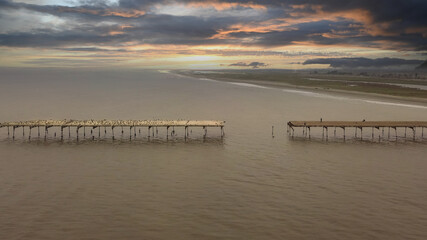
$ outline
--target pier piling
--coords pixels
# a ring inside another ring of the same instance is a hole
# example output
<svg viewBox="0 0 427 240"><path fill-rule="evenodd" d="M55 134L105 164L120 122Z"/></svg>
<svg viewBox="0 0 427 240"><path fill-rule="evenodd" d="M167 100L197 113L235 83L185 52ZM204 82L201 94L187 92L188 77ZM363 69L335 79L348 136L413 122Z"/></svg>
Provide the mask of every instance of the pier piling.
<svg viewBox="0 0 427 240"><path fill-rule="evenodd" d="M274 138L274 126L272 126L272 138Z"/></svg>
<svg viewBox="0 0 427 240"><path fill-rule="evenodd" d="M64 128L68 128L68 135L71 139L71 128L75 128L76 132L76 138L79 139L79 132L80 128L83 128L83 136L86 137L85 127L91 128L91 135L93 140L95 138L93 130L98 128L98 138L101 138L101 127L104 127L104 132L106 136L108 135L107 131L107 127L111 127L111 134L114 140L115 135L114 130L115 127L122 127L122 135L124 132L123 127L129 127L129 136L131 140L133 134L136 139L136 127L148 127L148 137L154 137L156 131L156 137L158 134L158 127L165 127L167 132L166 137L169 138L169 128L172 127L171 136L176 136L175 127L182 127L185 129L184 133L185 138L189 137L190 133L190 127L199 127L204 129L203 137L207 138L208 127L219 127L221 130L220 136L224 137L224 129L225 121L202 121L180 120L175 121L173 120L166 120L162 121L158 120L154 121L144 120L102 120L98 121L94 120L36 120L34 121L5 122L0 123L0 127L8 127L8 136L13 135L13 140L15 137L15 132L16 128L22 127L23 135L25 137L25 127L29 127L29 138L31 138L33 128L37 127L38 131L38 136L40 136L40 127L44 127L45 133L44 139L46 140L48 136L48 129L52 127L59 127L61 132L61 141L64 137ZM272 129L272 134L274 137L274 126ZM12 133L10 133L10 128L12 128ZM134 131L132 132L132 127Z"/></svg>
<svg viewBox="0 0 427 240"><path fill-rule="evenodd" d="M375 138L375 129L378 129L378 140L385 139L385 128L388 128L388 132L387 136L389 140L391 136L390 130L393 129L395 130L395 137L397 141L398 135L397 128L404 128L405 133L404 137L407 138L407 128L412 129L412 137L415 141L417 139L416 128L421 128L421 139L423 139L424 133L424 127L427 127L427 122L421 121L358 121L294 121L290 121L287 126L288 132L293 138L296 126L302 128L303 137L307 137L307 128L309 132L311 127L322 127L322 139L328 140L328 127L334 127L334 138L336 135L336 128L339 127L343 129L343 138L345 139L346 135L345 131L347 127L353 127L355 130L354 135L357 139L357 128L359 128L361 132L360 135L360 139L363 140L363 128L367 127L371 128L371 139L374 140ZM308 133L309 137L312 134Z"/></svg>

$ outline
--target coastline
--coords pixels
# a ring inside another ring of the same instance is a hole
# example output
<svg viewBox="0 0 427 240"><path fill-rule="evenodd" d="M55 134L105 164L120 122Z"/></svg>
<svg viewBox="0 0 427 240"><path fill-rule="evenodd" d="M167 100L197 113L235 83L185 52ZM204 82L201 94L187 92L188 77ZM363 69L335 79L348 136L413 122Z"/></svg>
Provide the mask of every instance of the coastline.
<svg viewBox="0 0 427 240"><path fill-rule="evenodd" d="M331 94L338 95L342 96L361 97L369 98L369 100L389 100L404 104L416 104L423 107L427 107L427 99L422 98L410 97L396 96L376 93L372 93L357 91L352 91L336 89L317 87L302 86L290 84L282 82L276 82L265 80L253 80L243 79L221 78L213 78L205 76L201 76L188 72L170 71L169 73L176 74L180 76L190 77L198 79L203 78L215 81L230 83L243 83L278 89L298 90L305 91L322 94Z"/></svg>

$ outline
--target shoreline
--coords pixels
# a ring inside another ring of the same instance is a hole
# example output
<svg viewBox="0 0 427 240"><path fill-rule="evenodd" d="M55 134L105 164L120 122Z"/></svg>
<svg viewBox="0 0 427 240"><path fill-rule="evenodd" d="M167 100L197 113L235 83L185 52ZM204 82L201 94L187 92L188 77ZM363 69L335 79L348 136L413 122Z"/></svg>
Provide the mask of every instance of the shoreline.
<svg viewBox="0 0 427 240"><path fill-rule="evenodd" d="M199 76L190 72L186 73L175 71L169 72L177 75L199 79L203 78L215 81L230 83L243 83L252 84L264 87L268 87L277 89L300 90L308 91L313 93L326 94L334 94L343 96L362 97L368 97L367 101L368 100L390 100L395 101L402 104L416 104L422 107L427 107L427 99L421 98L416 98L397 96L383 94L363 92L357 91L351 91L318 87L299 86L281 82L277 82L258 80L237 79L225 78L213 78L205 76Z"/></svg>

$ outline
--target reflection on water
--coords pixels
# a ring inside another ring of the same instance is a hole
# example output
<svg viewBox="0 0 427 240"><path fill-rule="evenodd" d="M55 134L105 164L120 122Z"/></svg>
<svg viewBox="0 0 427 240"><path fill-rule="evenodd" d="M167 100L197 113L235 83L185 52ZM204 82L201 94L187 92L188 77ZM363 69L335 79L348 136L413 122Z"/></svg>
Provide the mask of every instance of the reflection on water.
<svg viewBox="0 0 427 240"><path fill-rule="evenodd" d="M46 140L34 138L29 141L19 130L14 141L7 137L7 129L0 130L0 239L249 239L427 239L427 209L427 167L425 142L414 142L409 139L385 142L371 141L368 131L363 141L348 139L344 142L339 131L335 140L330 131L328 141L322 140L322 132L312 132L312 139L290 138L286 131L286 122L294 120L418 120L427 120L426 108L413 108L398 102L391 106L369 102L385 100L368 98L358 102L340 95L333 98L276 89L237 85L172 75L167 72L95 70L17 70L3 70L0 79L0 121L39 119L207 119L226 120L225 137L221 139L219 129L209 129L207 138L203 138L203 130L193 129L188 139L184 138L184 129L178 129L175 137L166 139L166 132L159 132L158 137L148 139L146 129L131 140L127 129L113 141L110 133L95 132L93 141L88 130L85 140L80 134L78 143L73 131L69 140L67 132L62 142L58 137L59 130L50 129ZM273 125L275 138L270 137Z"/></svg>
<svg viewBox="0 0 427 240"><path fill-rule="evenodd" d="M77 145L104 144L109 144L118 145L125 144L136 145L149 144L153 145L158 144L174 144L178 143L183 144L203 144L224 145L224 138L218 137L209 137L193 138L189 137L157 138L111 138L78 138L65 138L61 140L60 138L51 138L37 137L29 139L30 138L14 138L9 137L1 140L0 142L7 143L23 144L48 145L66 144Z"/></svg>

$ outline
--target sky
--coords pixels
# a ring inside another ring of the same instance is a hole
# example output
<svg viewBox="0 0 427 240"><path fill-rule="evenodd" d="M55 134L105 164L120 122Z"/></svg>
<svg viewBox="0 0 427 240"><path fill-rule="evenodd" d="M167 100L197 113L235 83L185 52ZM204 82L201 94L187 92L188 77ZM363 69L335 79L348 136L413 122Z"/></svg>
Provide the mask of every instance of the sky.
<svg viewBox="0 0 427 240"><path fill-rule="evenodd" d="M427 59L427 0L255 0L251 1L233 0L108 0L0 0L0 67L104 67L170 69L215 69L264 68L287 69L324 68L374 68L412 69Z"/></svg>

